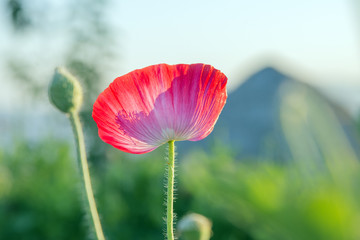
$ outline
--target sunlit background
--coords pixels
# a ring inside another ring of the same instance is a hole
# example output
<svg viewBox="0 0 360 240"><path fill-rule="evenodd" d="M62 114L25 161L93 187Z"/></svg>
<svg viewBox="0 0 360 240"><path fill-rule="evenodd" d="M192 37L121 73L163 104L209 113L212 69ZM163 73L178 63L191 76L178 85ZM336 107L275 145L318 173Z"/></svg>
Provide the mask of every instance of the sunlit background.
<svg viewBox="0 0 360 240"><path fill-rule="evenodd" d="M92 105L98 95L114 78L133 70L157 63L208 63L223 71L229 78L229 98L213 133L204 141L178 144L178 178L176 210L179 219L191 212L202 214L212 221L212 239L243 240L351 240L360 239L360 189L360 20L360 3L356 1L329 0L305 1L180 1L50 0L44 1L2 0L0 7L0 239L92 239L91 229L81 207L81 192L79 187L71 128L66 117L49 104L47 93L48 85L56 66L65 66L79 78L85 91L85 101L81 113L86 136L87 148L99 210L108 239L162 239L164 230L163 184L165 160L164 147L139 157L123 153L101 142L91 115Z"/></svg>

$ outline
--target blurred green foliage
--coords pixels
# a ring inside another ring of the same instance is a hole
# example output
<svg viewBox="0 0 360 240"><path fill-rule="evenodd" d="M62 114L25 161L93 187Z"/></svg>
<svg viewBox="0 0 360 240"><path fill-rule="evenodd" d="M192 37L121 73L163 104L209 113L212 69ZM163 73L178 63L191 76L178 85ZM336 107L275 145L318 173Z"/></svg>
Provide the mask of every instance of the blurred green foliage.
<svg viewBox="0 0 360 240"><path fill-rule="evenodd" d="M205 214L214 221L214 239L226 239L221 230L216 228L216 221L218 217L227 219L234 228L245 229L254 239L265 240L297 239L301 240L310 239L342 240L359 239L360 233L358 226L360 220L358 183L360 179L359 173L348 176L352 185L345 187L334 179L327 171L318 171L310 177L292 163L280 165L270 162L251 162L245 163L237 162L221 149L210 157L204 153L194 154L182 167L187 174L179 176L183 179L180 183L189 191L196 194L194 199L195 211ZM348 172L353 172L350 168ZM236 237L232 239L240 239Z"/></svg>
<svg viewBox="0 0 360 240"><path fill-rule="evenodd" d="M175 210L179 218L190 212L197 212L209 218L213 223L213 239L279 240L283 239L346 240L359 239L360 210L359 206L360 192L357 184L360 180L360 174L351 169L351 174L344 176L349 184L345 186L330 174L328 170L319 170L310 176L293 163L282 164L271 162L244 161L240 162L235 160L229 149L216 145L210 155L200 151L191 153L178 162L178 183ZM81 191L76 169L73 147L67 143L46 139L36 144L20 142L11 150L2 151L0 155L0 239L90 239L86 219L81 208ZM98 206L107 239L162 239L164 230L164 174L165 168L164 147L144 155L132 155L123 153L115 149L108 149L104 167L91 169Z"/></svg>
<svg viewBox="0 0 360 240"><path fill-rule="evenodd" d="M2 152L0 159L0 172L2 173L0 177L0 239L68 239L80 239L86 232L83 222L83 217L80 210L80 202L77 196L78 184L77 174L74 170L74 164L72 163L68 144L50 141L44 141L37 145L25 143L18 143L11 152Z"/></svg>

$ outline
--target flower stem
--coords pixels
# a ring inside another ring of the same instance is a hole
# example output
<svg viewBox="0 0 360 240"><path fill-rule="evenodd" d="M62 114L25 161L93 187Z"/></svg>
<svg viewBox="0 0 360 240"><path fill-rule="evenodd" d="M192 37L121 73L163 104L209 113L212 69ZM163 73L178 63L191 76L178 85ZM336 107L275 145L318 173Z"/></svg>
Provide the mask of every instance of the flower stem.
<svg viewBox="0 0 360 240"><path fill-rule="evenodd" d="M79 118L78 113L72 110L69 114L69 118L71 123L75 139L77 152L77 157L79 164L80 174L84 181L84 186L89 206L88 205L87 211L91 210L90 211L94 226L97 237L98 240L105 240L101 224L97 210L95 201L92 188L91 181L86 154L84 139L83 133L81 125Z"/></svg>
<svg viewBox="0 0 360 240"><path fill-rule="evenodd" d="M168 165L168 176L167 197L167 240L174 240L173 227L173 204L174 184L174 178L175 158L175 149L174 140L168 142L169 146Z"/></svg>

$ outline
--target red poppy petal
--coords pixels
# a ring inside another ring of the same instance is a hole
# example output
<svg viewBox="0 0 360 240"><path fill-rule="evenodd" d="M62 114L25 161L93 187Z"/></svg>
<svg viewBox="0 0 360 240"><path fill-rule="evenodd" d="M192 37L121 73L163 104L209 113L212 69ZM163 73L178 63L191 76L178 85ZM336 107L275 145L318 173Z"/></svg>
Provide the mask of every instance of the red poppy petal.
<svg viewBox="0 0 360 240"><path fill-rule="evenodd" d="M159 64L131 72L114 80L104 92L100 94L94 105L93 117L99 127L99 135L102 140L121 150L132 153L145 153L151 151L169 140L186 140L195 141L203 139L210 134L226 101L226 76L218 70L209 65L199 64L188 65L184 64L175 65Z"/></svg>

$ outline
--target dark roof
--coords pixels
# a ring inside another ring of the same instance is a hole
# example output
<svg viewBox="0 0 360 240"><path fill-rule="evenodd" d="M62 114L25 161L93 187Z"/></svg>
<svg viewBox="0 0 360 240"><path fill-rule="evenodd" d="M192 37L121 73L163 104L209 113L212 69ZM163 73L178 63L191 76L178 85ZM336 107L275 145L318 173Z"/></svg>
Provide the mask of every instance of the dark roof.
<svg viewBox="0 0 360 240"><path fill-rule="evenodd" d="M294 92L301 91L308 96L313 96L321 101L320 105L315 107L332 109L340 122L343 129L347 132L347 136L352 143L359 141L350 133L353 126L351 119L342 108L331 102L320 93L308 85L284 74L272 67L265 67L248 78L235 90L229 94L226 104L212 133L205 139L197 143L191 142L181 142L179 145L180 156L185 152L197 147L209 150L214 141L220 142L225 145L231 146L235 151L238 158L255 158L288 159L290 155L290 150L284 136L279 112L282 105L288 99L284 97L290 91ZM284 85L288 92L284 94ZM310 101L305 104L312 104Z"/></svg>

